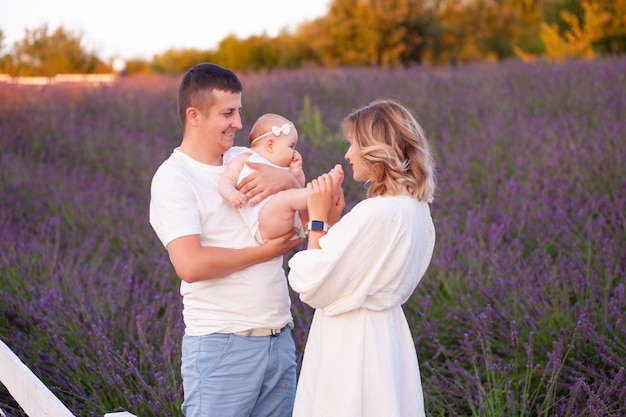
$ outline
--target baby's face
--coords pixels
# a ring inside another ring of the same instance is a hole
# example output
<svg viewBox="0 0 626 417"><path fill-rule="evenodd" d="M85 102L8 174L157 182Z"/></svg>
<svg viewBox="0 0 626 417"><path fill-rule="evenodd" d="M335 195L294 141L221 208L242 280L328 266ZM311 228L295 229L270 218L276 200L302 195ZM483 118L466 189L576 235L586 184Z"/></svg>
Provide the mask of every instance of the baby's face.
<svg viewBox="0 0 626 417"><path fill-rule="evenodd" d="M274 159L273 163L280 166L287 167L289 166L293 158L294 151L297 144L298 139L298 135L296 130L292 127L289 134L286 135L282 134L275 140L274 153Z"/></svg>

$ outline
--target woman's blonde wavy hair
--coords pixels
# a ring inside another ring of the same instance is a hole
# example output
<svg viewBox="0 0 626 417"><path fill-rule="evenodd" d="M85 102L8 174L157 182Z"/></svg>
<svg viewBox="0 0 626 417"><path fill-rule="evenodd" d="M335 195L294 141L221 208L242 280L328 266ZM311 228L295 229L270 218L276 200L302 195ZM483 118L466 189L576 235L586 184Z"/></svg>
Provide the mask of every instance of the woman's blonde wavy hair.
<svg viewBox="0 0 626 417"><path fill-rule="evenodd" d="M404 193L414 196L420 201L429 202L433 200L435 191L434 164L430 148L422 128L409 110L394 100L378 99L346 116L341 124L343 133L359 150L370 177L368 184L367 197L387 195L398 195Z"/></svg>

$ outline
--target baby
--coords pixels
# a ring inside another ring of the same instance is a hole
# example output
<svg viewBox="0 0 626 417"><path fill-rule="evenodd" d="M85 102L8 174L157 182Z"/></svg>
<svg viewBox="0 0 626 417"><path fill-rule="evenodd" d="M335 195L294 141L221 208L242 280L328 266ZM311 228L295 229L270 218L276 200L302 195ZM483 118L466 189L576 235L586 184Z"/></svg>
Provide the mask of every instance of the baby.
<svg viewBox="0 0 626 417"><path fill-rule="evenodd" d="M307 210L307 188L285 190L268 197L255 206L249 206L245 194L236 189L237 183L254 171L245 164L246 161L269 164L290 171L301 185L305 186L305 177L302 167L302 157L295 149L298 139L298 134L294 124L284 117L277 114L267 113L258 118L250 131L250 150L242 153L228 161L225 172L220 178L219 191L223 198L239 209L249 229L259 243L286 234L295 227L299 230L296 238L305 237L302 223L308 219ZM344 175L341 165L337 164L328 174L332 175L335 192L341 187Z"/></svg>

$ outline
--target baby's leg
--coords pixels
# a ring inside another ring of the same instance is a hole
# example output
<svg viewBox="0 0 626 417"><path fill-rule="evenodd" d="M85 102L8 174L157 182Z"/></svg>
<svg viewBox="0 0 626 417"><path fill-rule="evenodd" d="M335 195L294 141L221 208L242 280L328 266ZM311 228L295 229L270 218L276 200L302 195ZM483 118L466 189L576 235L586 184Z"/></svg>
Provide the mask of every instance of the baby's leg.
<svg viewBox="0 0 626 417"><path fill-rule="evenodd" d="M273 196L261 209L259 213L259 231L263 239L270 239L284 235L294 228L295 211L307 210L307 188L301 188L299 189L291 189L282 191Z"/></svg>
<svg viewBox="0 0 626 417"><path fill-rule="evenodd" d="M299 210L303 223L309 220L306 214L307 204L307 188L291 189L279 192L266 203L261 209L259 213L259 231L263 239L269 239L281 236L289 232L294 226L295 213ZM333 196L336 196L340 189L344 178L344 172L341 165L339 163L327 173L333 178Z"/></svg>

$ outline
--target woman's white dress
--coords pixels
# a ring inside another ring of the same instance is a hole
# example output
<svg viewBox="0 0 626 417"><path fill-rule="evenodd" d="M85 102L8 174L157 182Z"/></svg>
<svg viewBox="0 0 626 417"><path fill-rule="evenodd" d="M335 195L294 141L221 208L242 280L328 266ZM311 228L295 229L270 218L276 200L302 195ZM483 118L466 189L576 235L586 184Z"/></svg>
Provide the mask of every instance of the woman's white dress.
<svg viewBox="0 0 626 417"><path fill-rule="evenodd" d="M435 243L435 232L428 204L407 195L369 198L359 203L336 224L319 241L321 249L300 251L290 259L288 276L291 287L300 295L301 300L316 309L309 333L298 382L293 417L365 417L424 416L424 403L417 357L413 339L401 306L412 294L430 263Z"/></svg>

